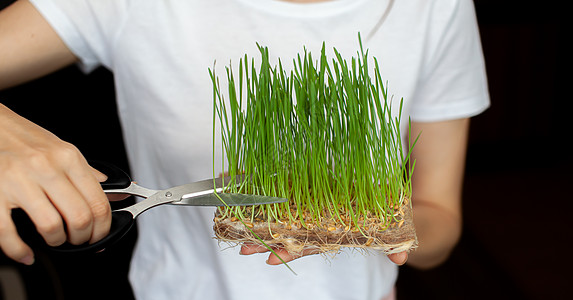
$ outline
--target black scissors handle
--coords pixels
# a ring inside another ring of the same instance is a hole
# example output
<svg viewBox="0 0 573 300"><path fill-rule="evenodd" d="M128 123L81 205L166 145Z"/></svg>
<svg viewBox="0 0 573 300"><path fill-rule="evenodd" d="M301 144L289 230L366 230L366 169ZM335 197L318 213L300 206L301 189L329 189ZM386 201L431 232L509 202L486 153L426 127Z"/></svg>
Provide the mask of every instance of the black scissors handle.
<svg viewBox="0 0 573 300"><path fill-rule="evenodd" d="M112 220L109 234L105 237L97 242L93 243L94 244L85 243L81 245L74 245L67 242L57 247L47 247L51 251L61 253L96 253L102 251L116 243L126 235L133 226L135 222L133 215L128 211L112 211Z"/></svg>
<svg viewBox="0 0 573 300"><path fill-rule="evenodd" d="M40 234L36 231L35 226L24 211L20 209L12 209L12 217L14 222L22 239L31 245L38 245L47 250L52 252L65 253L94 253L99 252L114 244L126 235L135 223L135 219L131 212L127 211L117 210L112 212L112 220L109 234L98 242L91 244L87 243L80 245L74 245L67 242L57 247L52 247L46 244ZM91 166L108 176L107 180L101 183L102 188L106 190L127 188L132 182L128 174L121 169L109 163L98 161L89 161Z"/></svg>

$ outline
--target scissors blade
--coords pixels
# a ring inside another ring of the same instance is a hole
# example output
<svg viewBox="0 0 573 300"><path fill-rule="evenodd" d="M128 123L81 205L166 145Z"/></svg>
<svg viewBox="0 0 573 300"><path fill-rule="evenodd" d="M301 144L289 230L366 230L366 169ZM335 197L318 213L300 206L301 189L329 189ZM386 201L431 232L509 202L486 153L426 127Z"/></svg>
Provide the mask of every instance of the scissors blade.
<svg viewBox="0 0 573 300"><path fill-rule="evenodd" d="M201 196L204 195L211 194L214 192L222 192L225 186L229 186L231 183L231 177L208 179L182 185L159 191L156 193L157 197L165 199L164 203L171 202L177 202L183 199ZM240 184L242 177L238 175L233 183L234 184Z"/></svg>
<svg viewBox="0 0 573 300"><path fill-rule="evenodd" d="M273 197L267 196L246 194L228 193L212 193L183 198L179 201L173 202L170 204L179 205L204 206L244 206L268 204L286 202L286 198Z"/></svg>
<svg viewBox="0 0 573 300"><path fill-rule="evenodd" d="M185 197L188 194L194 194L211 193L215 190L219 191L226 186L229 186L231 183L231 176L227 176L223 178L220 177L212 179L208 179L191 183L176 187L178 189L186 194L181 197ZM233 184L239 184L243 181L243 176L236 176Z"/></svg>
<svg viewBox="0 0 573 300"><path fill-rule="evenodd" d="M224 188L230 184L239 185L245 179L245 175L237 175L231 184L231 177L217 178L204 180L179 186L166 190L161 191L160 194L168 195L171 200L169 204L179 205L202 206L245 206L286 202L286 198L271 197L267 196L245 194L227 193L223 193Z"/></svg>

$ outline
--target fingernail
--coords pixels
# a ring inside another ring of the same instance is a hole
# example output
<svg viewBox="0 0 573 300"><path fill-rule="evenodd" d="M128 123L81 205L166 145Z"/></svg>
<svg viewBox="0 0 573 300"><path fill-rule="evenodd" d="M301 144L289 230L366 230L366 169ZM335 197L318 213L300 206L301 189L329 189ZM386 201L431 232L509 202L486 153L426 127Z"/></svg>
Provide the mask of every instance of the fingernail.
<svg viewBox="0 0 573 300"><path fill-rule="evenodd" d="M33 255L28 255L23 258L19 260L23 264L28 265L28 266L33 264L35 260Z"/></svg>

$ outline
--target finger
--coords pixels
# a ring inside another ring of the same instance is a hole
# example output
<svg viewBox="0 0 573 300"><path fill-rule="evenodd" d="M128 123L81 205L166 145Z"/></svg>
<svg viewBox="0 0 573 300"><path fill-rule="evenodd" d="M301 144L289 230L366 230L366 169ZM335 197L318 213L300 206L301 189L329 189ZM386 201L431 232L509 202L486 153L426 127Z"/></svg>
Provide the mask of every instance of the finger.
<svg viewBox="0 0 573 300"><path fill-rule="evenodd" d="M127 199L130 195L128 194L116 194L106 193L106 194L108 201L119 201ZM90 166L91 170L96 178L98 182L103 183L101 182L105 182L108 178L108 176L96 169Z"/></svg>
<svg viewBox="0 0 573 300"><path fill-rule="evenodd" d="M31 219L37 230L49 246L58 246L65 242L67 238L62 218L60 214L47 197L43 191L37 186L31 185L21 180L17 180L11 184L13 188L10 193L6 193L5 196L10 203L15 203L15 207L21 207Z"/></svg>
<svg viewBox="0 0 573 300"><path fill-rule="evenodd" d="M71 244L78 245L84 243L90 240L92 233L94 220L89 206L86 200L83 196L69 180L67 177L61 176L54 177L47 183L42 184L44 191L50 200L59 212L64 220L67 228L68 240Z"/></svg>
<svg viewBox="0 0 573 300"><path fill-rule="evenodd" d="M317 248L313 247L311 248L305 248L302 252L294 253L290 253L284 249L274 249L274 253L270 254L267 260L267 264L272 265L278 265L289 262L302 257L317 254L321 251Z"/></svg>
<svg viewBox="0 0 573 300"><path fill-rule="evenodd" d="M0 247L5 254L10 258L23 264L30 265L34 263L34 254L31 248L26 244L22 240L19 236L10 214L10 209L6 208L0 209Z"/></svg>
<svg viewBox="0 0 573 300"><path fill-rule="evenodd" d="M408 258L408 253L404 251L404 252L389 254L388 257L392 262L400 266L405 264Z"/></svg>
<svg viewBox="0 0 573 300"><path fill-rule="evenodd" d="M90 166L91 171L95 177L98 181L99 182L105 182L108 178L108 176L96 169Z"/></svg>
<svg viewBox="0 0 573 300"><path fill-rule="evenodd" d="M107 195L102 190L99 179L93 173L93 168L84 161L85 165L89 168L76 168L69 171L70 175L70 179L82 195L90 209L92 216L93 223L90 242L91 243L98 241L104 237L109 233L111 222L111 209Z"/></svg>
<svg viewBox="0 0 573 300"><path fill-rule="evenodd" d="M114 202L115 201L119 201L127 199L127 198L131 196L128 194L122 194L106 193L106 194L108 201Z"/></svg>

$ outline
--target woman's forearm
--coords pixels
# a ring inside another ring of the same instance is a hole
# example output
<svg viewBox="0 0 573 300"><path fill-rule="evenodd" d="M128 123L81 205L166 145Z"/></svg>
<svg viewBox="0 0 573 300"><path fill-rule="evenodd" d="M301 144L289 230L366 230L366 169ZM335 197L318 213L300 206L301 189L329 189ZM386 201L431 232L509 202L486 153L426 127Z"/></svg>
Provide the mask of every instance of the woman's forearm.
<svg viewBox="0 0 573 300"><path fill-rule="evenodd" d="M418 201L414 200L414 222L419 244L418 248L410 253L407 264L410 266L421 269L428 269L437 266L446 260L460 238L462 225L461 216L455 213L448 211L444 208L430 202Z"/></svg>

